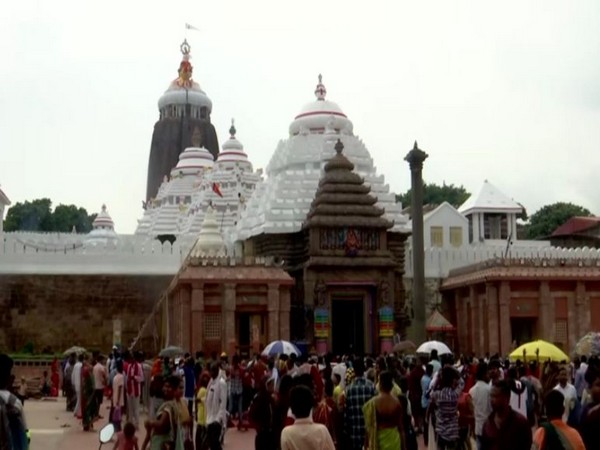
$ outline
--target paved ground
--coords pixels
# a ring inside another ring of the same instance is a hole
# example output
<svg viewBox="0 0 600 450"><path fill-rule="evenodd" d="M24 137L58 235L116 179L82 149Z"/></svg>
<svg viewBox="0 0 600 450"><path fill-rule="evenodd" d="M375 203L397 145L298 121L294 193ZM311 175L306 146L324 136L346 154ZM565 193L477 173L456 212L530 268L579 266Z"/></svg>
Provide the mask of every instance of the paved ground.
<svg viewBox="0 0 600 450"><path fill-rule="evenodd" d="M31 450L82 450L95 449L99 447L98 430L107 423L106 419L101 420L95 424L96 432L84 432L81 426L72 414L65 411L65 399L56 399L39 401L31 400L26 401L25 406L26 418L32 437ZM225 450L254 450L254 431L239 432L235 429L228 429L225 438ZM107 402L105 403L101 414L108 418ZM138 434L140 446L144 438L144 430ZM103 450L112 450L112 445L105 445ZM421 449L425 448L420 439Z"/></svg>
<svg viewBox="0 0 600 450"><path fill-rule="evenodd" d="M99 447L98 430L107 423L106 419L101 420L95 424L96 432L84 432L81 426L71 413L65 412L65 400L60 398L56 400L47 400L43 401L27 400L25 404L26 419L31 432L32 439L31 444L31 450L82 450L95 449ZM240 432L232 428L226 432L225 445L225 450L254 450L254 431ZM143 430L138 436L141 446L144 436ZM103 450L112 450L112 445L104 445ZM108 416L105 402L102 415Z"/></svg>

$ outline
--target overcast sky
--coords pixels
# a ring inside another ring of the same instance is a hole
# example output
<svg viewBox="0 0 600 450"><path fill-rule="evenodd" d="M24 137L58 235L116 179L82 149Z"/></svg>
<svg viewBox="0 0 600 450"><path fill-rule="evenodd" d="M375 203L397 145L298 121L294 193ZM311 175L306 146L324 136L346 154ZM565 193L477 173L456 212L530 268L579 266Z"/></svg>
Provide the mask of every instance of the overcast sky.
<svg viewBox="0 0 600 450"><path fill-rule="evenodd" d="M598 175L600 167L600 4L597 0L557 1L372 1L191 1L165 2L133 1L37 1L3 2L0 20L0 185L13 202L48 197L57 203L75 203L95 213L106 203L120 233L133 232L142 209L153 125L158 118L157 100L177 74L186 21L201 29L188 33L195 79L213 101L212 119L221 143L227 138L230 119L235 116L238 135L256 168L266 166L279 140L287 137L289 124L304 103L312 100L318 73L322 73L329 99L338 103L353 122L355 133L362 138L391 189L400 193L410 186L408 166L403 159L416 139L429 156L423 172L426 182L463 184L472 193L487 179L525 206L530 214L543 205L557 201L573 201L599 214Z"/></svg>

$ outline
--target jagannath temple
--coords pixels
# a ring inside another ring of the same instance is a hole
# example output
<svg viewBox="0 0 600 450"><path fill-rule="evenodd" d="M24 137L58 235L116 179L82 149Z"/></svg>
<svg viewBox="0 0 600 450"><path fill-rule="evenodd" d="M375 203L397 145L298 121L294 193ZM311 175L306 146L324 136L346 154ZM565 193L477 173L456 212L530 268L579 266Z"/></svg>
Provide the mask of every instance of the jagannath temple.
<svg viewBox="0 0 600 450"><path fill-rule="evenodd" d="M392 349L392 338L426 334L450 343L457 352L506 353L513 343L540 336L568 350L582 334L597 328L600 321L600 251L593 248L553 248L550 241L520 240L517 221L524 207L488 182L458 209L447 203L427 209L423 215L424 252L415 252L410 234L413 223L375 165L367 147L355 133L353 123L338 104L330 100L322 76L318 76L313 99L299 109L263 172L252 164L253 149L246 149L238 136L244 125L233 122L221 146L211 121L212 101L194 78L190 45L184 40L178 73L158 102L159 118L152 133L145 200L135 234L122 234L103 204L90 233L61 233L3 232L0 224L0 349L15 352L27 347L65 349L76 343L90 349L105 349L115 344L155 351L165 344L179 345L191 351L222 351L252 354L274 339L290 339L303 349L324 352L376 353ZM416 260L422 260L424 300L415 301ZM0 219L10 200L0 189ZM430 319L420 324L423 308Z"/></svg>

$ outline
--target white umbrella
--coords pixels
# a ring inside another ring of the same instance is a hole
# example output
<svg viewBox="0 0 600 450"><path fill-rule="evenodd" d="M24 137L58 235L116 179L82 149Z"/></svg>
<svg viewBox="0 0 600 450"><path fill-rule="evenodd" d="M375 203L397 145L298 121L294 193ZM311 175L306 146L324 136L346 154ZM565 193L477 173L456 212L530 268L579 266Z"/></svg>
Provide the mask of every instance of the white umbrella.
<svg viewBox="0 0 600 450"><path fill-rule="evenodd" d="M278 340L272 342L266 346L262 352L262 355L269 356L276 356L282 354L290 355L294 352L298 357L301 353L300 350L293 344L291 342L283 340Z"/></svg>
<svg viewBox="0 0 600 450"><path fill-rule="evenodd" d="M453 353L446 344L442 342L433 340L425 342L419 346L416 352L419 354L430 354L432 350L437 350L438 355L451 354Z"/></svg>

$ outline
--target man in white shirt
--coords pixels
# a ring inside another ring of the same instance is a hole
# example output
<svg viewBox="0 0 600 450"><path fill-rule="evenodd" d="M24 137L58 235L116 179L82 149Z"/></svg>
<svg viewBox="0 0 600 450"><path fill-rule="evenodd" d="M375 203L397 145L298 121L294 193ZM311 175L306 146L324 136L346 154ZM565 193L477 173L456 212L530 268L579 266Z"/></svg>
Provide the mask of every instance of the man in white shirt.
<svg viewBox="0 0 600 450"><path fill-rule="evenodd" d="M81 404L81 377L82 365L84 356L85 355L81 354L78 356L78 360L75 364L72 372L71 377L72 384L76 394L77 401L76 406L74 411L74 415L79 418L82 417Z"/></svg>
<svg viewBox="0 0 600 450"><path fill-rule="evenodd" d="M218 362L212 362L210 369L211 379L207 387L207 394L205 404L205 408L207 432L207 439L210 450L222 450L221 437L224 425L227 423L226 412L227 400L228 394L226 382L219 375L220 367Z"/></svg>
<svg viewBox="0 0 600 450"><path fill-rule="evenodd" d="M562 418L563 422L567 423L569 416L571 412L575 407L577 399L577 392L575 388L572 384L568 382L569 376L567 368L563 366L561 367L558 375L558 379L559 383L554 389L559 391L563 394L565 401L564 405L565 409Z"/></svg>
<svg viewBox="0 0 600 450"><path fill-rule="evenodd" d="M93 368L93 372L95 387L95 395L97 402L97 408L96 415L99 419L103 418L100 414L100 409L103 402L104 391L108 383L108 376L106 368L103 364L104 360L103 356L99 355L97 359L96 363Z"/></svg>
<svg viewBox="0 0 600 450"><path fill-rule="evenodd" d="M471 396L474 408L475 424L474 432L476 437L477 444L477 448L481 449L481 439L483 426L492 412L490 400L490 396L491 386L489 385L488 364L482 361L477 367L477 382L469 391L469 395Z"/></svg>
<svg viewBox="0 0 600 450"><path fill-rule="evenodd" d="M291 409L295 419L295 423L284 428L281 435L281 450L335 450L335 446L327 428L321 424L314 423L311 416L311 412L314 400L313 394L309 388L301 385L293 388L290 393L290 399Z"/></svg>

